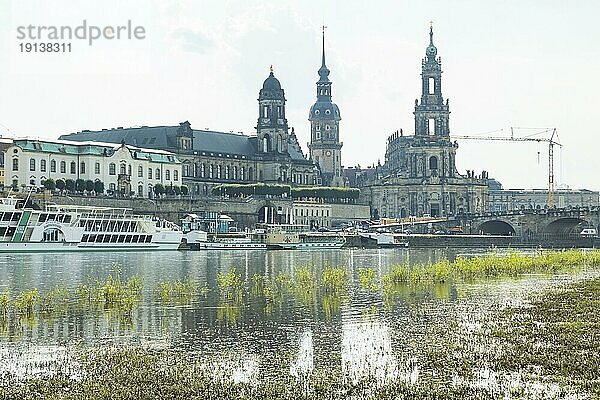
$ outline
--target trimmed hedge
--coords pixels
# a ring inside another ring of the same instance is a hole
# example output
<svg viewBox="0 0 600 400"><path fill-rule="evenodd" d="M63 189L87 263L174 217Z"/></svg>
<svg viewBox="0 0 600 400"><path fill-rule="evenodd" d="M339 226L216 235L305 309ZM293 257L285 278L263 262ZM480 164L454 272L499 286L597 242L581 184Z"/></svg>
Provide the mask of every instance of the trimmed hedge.
<svg viewBox="0 0 600 400"><path fill-rule="evenodd" d="M257 183L259 184L225 184L214 187L211 192L214 195L226 195L236 197L254 195L265 195L280 196L285 195L296 199L301 198L339 199L358 199L360 193L359 189L350 188L328 187L291 187L290 185Z"/></svg>

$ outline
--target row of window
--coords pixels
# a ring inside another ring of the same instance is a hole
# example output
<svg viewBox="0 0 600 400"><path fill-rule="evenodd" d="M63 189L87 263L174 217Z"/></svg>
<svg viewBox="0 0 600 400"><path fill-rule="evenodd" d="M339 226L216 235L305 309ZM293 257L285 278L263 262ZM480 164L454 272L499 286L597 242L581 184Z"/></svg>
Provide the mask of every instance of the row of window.
<svg viewBox="0 0 600 400"><path fill-rule="evenodd" d="M317 209L311 208L310 211L310 216L309 213L309 209L306 209L306 214L304 209L300 208L301 209L294 209L294 215L297 216L304 216L319 217L317 216L325 217L329 217L329 209Z"/></svg>
<svg viewBox="0 0 600 400"><path fill-rule="evenodd" d="M43 223L47 221L54 221L64 223L69 223L71 220L71 216L66 214L49 214L43 213L39 215L38 221L39 223Z"/></svg>
<svg viewBox="0 0 600 400"><path fill-rule="evenodd" d="M243 166L238 168L238 166L225 166L202 163L195 168L189 164L184 164L183 169L183 175L189 177L193 176L196 177L214 179L237 180L247 180L251 181L254 180L254 172L252 166L247 169Z"/></svg>
<svg viewBox="0 0 600 400"><path fill-rule="evenodd" d="M246 168L243 166L223 166L203 163L195 166L193 164L183 163L183 177L194 177L225 180L244 181L254 181L254 172L252 167ZM293 173L290 175L293 183L304 184L314 184L314 178L311 182L311 174ZM260 175L259 180L263 178Z"/></svg>
<svg viewBox="0 0 600 400"><path fill-rule="evenodd" d="M19 221L20 217L21 219L21 212L3 212L5 213L0 213L0 220L5 222L8 221Z"/></svg>
<svg viewBox="0 0 600 400"><path fill-rule="evenodd" d="M152 239L152 235L132 235L110 234L83 234L81 242L84 243L151 243Z"/></svg>
<svg viewBox="0 0 600 400"><path fill-rule="evenodd" d="M156 168L153 172L153 168L148 168L148 179L153 179L153 175L157 181L161 179L161 168ZM120 164L120 175L132 175L132 169L131 165ZM36 171L37 165L36 159L30 157L29 164L29 171ZM77 174L77 165L75 161L71 161L70 163L69 174ZM64 161L60 161L59 165L60 173L67 174L67 163ZM40 172L47 172L47 164L46 160L42 159L39 164ZM116 163L109 163L109 175L116 175ZM54 160L50 160L50 172L57 172L57 162ZM95 162L94 174L101 174L101 163ZM79 173L84 175L86 172L86 163L81 161ZM13 158L13 171L18 171L19 167L18 158ZM179 174L177 170L172 170L172 177L174 181L179 181ZM144 177L144 170L142 166L138 166L138 177ZM165 180L171 180L171 170L166 169L165 172Z"/></svg>
<svg viewBox="0 0 600 400"><path fill-rule="evenodd" d="M137 226L137 221L109 220L80 220L80 227L84 227L85 231L92 232L134 232L138 231Z"/></svg>

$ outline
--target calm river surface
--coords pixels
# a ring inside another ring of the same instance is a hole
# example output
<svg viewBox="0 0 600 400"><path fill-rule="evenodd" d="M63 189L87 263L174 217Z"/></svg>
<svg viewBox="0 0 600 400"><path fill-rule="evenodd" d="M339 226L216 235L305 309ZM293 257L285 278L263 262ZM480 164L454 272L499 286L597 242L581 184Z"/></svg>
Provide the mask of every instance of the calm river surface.
<svg viewBox="0 0 600 400"><path fill-rule="evenodd" d="M407 379L418 379L419 369L415 360L416 350L432 328L452 321L459 321L458 329L469 330L485 312L520 302L527 296L556 284L580 279L586 272L549 277L531 276L517 279L488 281L476 284L440 285L419 289L408 289L388 299L381 289L365 290L359 283L359 268L373 268L379 280L395 264L428 262L454 257L462 251L401 249L373 250L343 250L308 251L193 251L128 253L20 254L0 255L0 292L8 288L13 298L21 291L37 288L42 292L64 285L73 292L80 283L120 272L124 278L136 275L143 279L143 299L127 322L106 312L83 312L71 307L67 313L47 318L38 317L26 323L9 325L0 330L0 370L24 368L31 358L52 360L65 347L76 345L132 344L183 349L193 356L205 361L212 371L237 381L264 379L274 375L307 373L323 366L334 367L349 378L359 378L367 373L384 379L402 374ZM346 268L350 279L348 294L341 299L317 298L299 301L284 298L278 306L270 306L250 295L254 274L275 278L281 271L293 276L295 269L307 266L319 271L326 265ZM158 284L167 280L192 278L207 290L190 304L165 306L157 297ZM224 303L218 293L217 275L233 269L240 273L247 291L238 304Z"/></svg>

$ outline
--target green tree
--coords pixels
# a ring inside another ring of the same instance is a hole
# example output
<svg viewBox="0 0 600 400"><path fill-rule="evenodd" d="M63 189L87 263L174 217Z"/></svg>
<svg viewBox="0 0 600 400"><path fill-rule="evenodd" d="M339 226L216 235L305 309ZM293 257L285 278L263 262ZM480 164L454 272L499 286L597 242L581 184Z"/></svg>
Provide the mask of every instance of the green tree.
<svg viewBox="0 0 600 400"><path fill-rule="evenodd" d="M81 193L85 191L86 185L85 180L81 179L77 179L75 183L75 187L76 191Z"/></svg>
<svg viewBox="0 0 600 400"><path fill-rule="evenodd" d="M176 195L180 195L181 193L181 187L180 187L176 185L174 187L173 185L173 190L175 194Z"/></svg>
<svg viewBox="0 0 600 400"><path fill-rule="evenodd" d="M94 183L94 187L93 189L96 194L100 194L104 192L104 184L102 181L98 180L97 179Z"/></svg>
<svg viewBox="0 0 600 400"><path fill-rule="evenodd" d="M185 196L187 196L189 194L189 190L187 186L186 185L182 185L180 189L181 189L181 194Z"/></svg>
<svg viewBox="0 0 600 400"><path fill-rule="evenodd" d="M88 192L90 192L94 191L95 186L94 181L90 180L86 180L85 183L85 190Z"/></svg>
<svg viewBox="0 0 600 400"><path fill-rule="evenodd" d="M57 189L62 191L63 190L65 189L66 185L65 181L61 179L57 179L59 180L56 180L55 185Z"/></svg>
<svg viewBox="0 0 600 400"><path fill-rule="evenodd" d="M161 195L165 193L165 189L163 185L159 183L154 186L153 190L156 195Z"/></svg>
<svg viewBox="0 0 600 400"><path fill-rule="evenodd" d="M56 187L56 183L53 179L49 178L49 179L44 180L43 185L47 190L54 190Z"/></svg>
<svg viewBox="0 0 600 400"><path fill-rule="evenodd" d="M75 181L71 179L66 179L65 182L65 187L67 191L71 192L75 190Z"/></svg>

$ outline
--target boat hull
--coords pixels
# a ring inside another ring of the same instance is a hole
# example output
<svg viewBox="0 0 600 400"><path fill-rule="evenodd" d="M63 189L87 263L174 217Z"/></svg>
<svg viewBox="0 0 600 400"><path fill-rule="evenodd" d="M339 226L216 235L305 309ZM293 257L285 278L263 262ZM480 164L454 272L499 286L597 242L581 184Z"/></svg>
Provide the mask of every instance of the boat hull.
<svg viewBox="0 0 600 400"><path fill-rule="evenodd" d="M89 244L73 243L23 242L10 242L6 243L0 243L0 253L16 253L39 252L87 252L116 251L151 251L176 250L180 247L180 242L166 243L143 243L138 244L124 243Z"/></svg>
<svg viewBox="0 0 600 400"><path fill-rule="evenodd" d="M247 250L266 249L267 245L263 243L230 243L208 242L202 242L198 243L188 244L192 250Z"/></svg>

